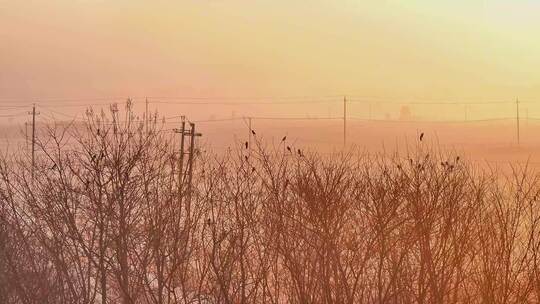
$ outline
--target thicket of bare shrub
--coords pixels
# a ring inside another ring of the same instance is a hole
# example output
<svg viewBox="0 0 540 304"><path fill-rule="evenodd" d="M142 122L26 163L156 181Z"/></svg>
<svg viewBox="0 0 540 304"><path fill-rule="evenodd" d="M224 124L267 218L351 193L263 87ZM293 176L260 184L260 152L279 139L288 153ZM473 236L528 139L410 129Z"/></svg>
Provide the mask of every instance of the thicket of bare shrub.
<svg viewBox="0 0 540 304"><path fill-rule="evenodd" d="M537 200L540 188L537 175L518 170L509 178L477 169L456 157L445 157L420 144L408 158L335 154L331 157L288 151L287 142L267 147L259 139L248 149L242 146L224 155L197 152L192 191L179 183L177 148L170 133L161 130L160 123L153 119L148 133L140 121L133 117L128 105L125 117L112 119L109 114L89 112L86 127L52 126L39 137L36 167L32 169L30 156L23 152L3 156L0 167L0 303L538 303L540 299L540 206Z"/></svg>

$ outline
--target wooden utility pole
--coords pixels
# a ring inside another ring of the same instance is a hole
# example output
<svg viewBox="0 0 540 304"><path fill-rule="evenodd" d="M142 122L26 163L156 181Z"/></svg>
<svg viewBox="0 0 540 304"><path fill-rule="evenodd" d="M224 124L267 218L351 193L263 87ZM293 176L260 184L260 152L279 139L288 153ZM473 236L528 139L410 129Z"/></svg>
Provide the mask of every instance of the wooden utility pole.
<svg viewBox="0 0 540 304"><path fill-rule="evenodd" d="M194 161L195 145L195 136L201 136L201 134L199 134L195 133L195 125L194 123L190 123L191 130L189 135L190 137L190 147L188 163L189 167L188 176L188 202L191 202L192 190L192 186L193 166Z"/></svg>
<svg viewBox="0 0 540 304"><path fill-rule="evenodd" d="M117 134L117 117L118 107L117 103L115 103L110 105L110 111L112 112L113 118L113 126L114 134Z"/></svg>
<svg viewBox="0 0 540 304"><path fill-rule="evenodd" d="M148 134L148 126L149 122L148 111L149 104L148 102L148 98L146 98L145 101L145 131L147 136Z"/></svg>
<svg viewBox="0 0 540 304"><path fill-rule="evenodd" d="M185 142L185 118L183 115L182 118L181 128L179 131L180 135L181 133L180 146L179 165L178 172L179 190L181 196L183 189L183 178L184 170L183 172L184 160L184 156L185 146L184 148ZM177 130L174 131L177 132Z"/></svg>
<svg viewBox="0 0 540 304"><path fill-rule="evenodd" d="M252 117L248 117L248 135L248 150L251 151L251 146L252 130Z"/></svg>
<svg viewBox="0 0 540 304"><path fill-rule="evenodd" d="M25 137L26 149L28 152L28 145L29 147L28 141L29 143L28 138L28 126L29 124L27 120L25 123Z"/></svg>
<svg viewBox="0 0 540 304"><path fill-rule="evenodd" d="M186 122L184 117L182 115L182 124L181 129L174 129L174 132L180 133L181 137L180 144L180 149L178 174L179 192L179 198L181 203L183 200L184 186L184 182L187 178L188 187L187 192L188 202L192 201L191 200L192 179L195 151L195 137L202 136L202 133L195 133L195 124L190 122L190 130L186 130L185 126ZM185 138L186 136L190 137L190 143L189 152L185 152ZM184 159L186 153L188 154L187 171L187 177L184 168Z"/></svg>
<svg viewBox="0 0 540 304"><path fill-rule="evenodd" d="M517 135L517 140L518 146L520 143L520 121L519 104L519 100L520 99L516 98L516 117Z"/></svg>
<svg viewBox="0 0 540 304"><path fill-rule="evenodd" d="M347 129L346 131L347 125L347 101L346 96L344 96L343 101L343 143L344 149L346 146L346 139Z"/></svg>
<svg viewBox="0 0 540 304"><path fill-rule="evenodd" d="M36 107L34 103L33 106L32 111L28 113L33 116L32 117L32 165L32 169L31 173L32 177L32 180L34 180L35 170L35 152L36 136L35 132L36 130L35 125L36 127L36 115L39 115L39 112L36 112Z"/></svg>

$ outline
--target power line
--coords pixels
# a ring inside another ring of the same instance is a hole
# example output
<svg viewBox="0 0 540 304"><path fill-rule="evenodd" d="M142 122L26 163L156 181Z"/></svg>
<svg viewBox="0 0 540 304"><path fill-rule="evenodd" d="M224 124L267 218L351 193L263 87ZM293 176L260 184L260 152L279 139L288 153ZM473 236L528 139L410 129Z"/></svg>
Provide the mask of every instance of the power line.
<svg viewBox="0 0 540 304"><path fill-rule="evenodd" d="M240 102L216 101L162 101L150 100L149 103L154 104L161 104L184 105L232 105L230 106L239 105L278 105L301 104L326 103L336 103L336 100L315 100L293 101L262 101Z"/></svg>
<svg viewBox="0 0 540 304"><path fill-rule="evenodd" d="M198 120L191 121L197 123L215 122L219 122L234 121L235 121L243 119L241 118L226 118L222 119L216 119Z"/></svg>
<svg viewBox="0 0 540 304"><path fill-rule="evenodd" d="M499 121L512 120L516 119L513 117L491 118L483 119L469 120L471 119L465 120L399 120L393 119L395 120L385 119L371 119L356 117L349 117L349 119L358 121L375 122L401 123L469 123L486 122ZM534 119L533 117L528 119Z"/></svg>
<svg viewBox="0 0 540 304"><path fill-rule="evenodd" d="M158 99L181 100L296 100L317 99L326 98L324 99L333 98L340 98L340 95L323 95L321 96L178 96L174 97L168 96L160 96L162 97L154 96L148 96L148 98L153 99Z"/></svg>
<svg viewBox="0 0 540 304"><path fill-rule="evenodd" d="M50 107L48 106L40 106L43 107L48 111L54 114L60 115L65 117L70 118L77 121L78 117L77 115L73 115L65 114L65 113L50 109Z"/></svg>
<svg viewBox="0 0 540 304"><path fill-rule="evenodd" d="M269 117L253 116L249 116L253 119L260 120L341 120L344 118L342 117Z"/></svg>
<svg viewBox="0 0 540 304"><path fill-rule="evenodd" d="M510 99L496 99L486 100L483 98L470 98L457 100L453 99L439 98L406 97L407 98L387 98L371 96L347 95L349 100L353 100L358 102L362 102L393 103L407 103L430 104L495 104L514 103L514 100ZM520 102L532 103L535 101L529 100L520 100Z"/></svg>
<svg viewBox="0 0 540 304"><path fill-rule="evenodd" d="M119 100L124 100L128 97L106 97L84 98L73 97L59 98L47 98L41 97L39 98L0 98L0 102L53 102L51 103L58 102L71 102L75 101L82 102L108 101Z"/></svg>
<svg viewBox="0 0 540 304"><path fill-rule="evenodd" d="M18 117L27 115L27 113L25 112L18 112L20 113L8 114L0 115L0 117L5 118L7 118Z"/></svg>
<svg viewBox="0 0 540 304"><path fill-rule="evenodd" d="M148 97L148 103L155 104L190 105L278 105L301 104L328 103L333 103L338 104L341 100L341 96L317 96L285 97L181 97ZM0 102L16 102L19 104L0 105L0 110L5 109L13 109L30 107L34 103L38 106L46 106L52 108L71 108L98 106L106 106L112 103L118 103L126 100L126 98L120 97L104 97L102 98L40 98L38 102L28 99L0 99ZM353 96L346 99L350 103L373 103L403 105L422 105L426 106L449 105L483 105L506 104L512 104L515 102L510 100L488 101L451 101L429 100L420 101L419 99L388 99L373 97L358 97ZM519 103L535 103L534 101L524 100ZM88 102L74 104L65 102ZM21 105L20 102L28 102L28 105ZM133 98L137 99L145 100L145 98Z"/></svg>
<svg viewBox="0 0 540 304"><path fill-rule="evenodd" d="M406 105L463 105L482 105L505 104L513 104L513 101L492 101L482 102L484 101L470 102L448 101L444 102L436 101L437 102L421 101L409 101L405 100L385 101L377 101L351 98L349 101L355 103L361 103L376 102L382 104L392 104L399 105L397 104Z"/></svg>

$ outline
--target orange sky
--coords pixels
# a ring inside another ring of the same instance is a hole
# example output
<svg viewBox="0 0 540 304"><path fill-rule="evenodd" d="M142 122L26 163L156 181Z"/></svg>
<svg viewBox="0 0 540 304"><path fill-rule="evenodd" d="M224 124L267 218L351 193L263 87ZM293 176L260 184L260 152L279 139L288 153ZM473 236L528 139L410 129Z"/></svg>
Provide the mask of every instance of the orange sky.
<svg viewBox="0 0 540 304"><path fill-rule="evenodd" d="M528 108L540 114L540 107L533 102L540 100L540 2L531 0L449 1L425 1L281 0L268 1L210 0L153 1L125 0L112 1L96 0L0 1L0 99L78 98L87 97L131 96L321 96L341 94L368 96L392 100L447 100L451 101L512 100L516 97L530 101ZM506 105L494 105L477 111L497 116L503 115L511 109ZM421 108L423 116L439 116L440 108ZM324 114L340 110L321 106L319 110ZM463 109L455 107L447 110L455 112ZM301 111L306 106L295 106Z"/></svg>

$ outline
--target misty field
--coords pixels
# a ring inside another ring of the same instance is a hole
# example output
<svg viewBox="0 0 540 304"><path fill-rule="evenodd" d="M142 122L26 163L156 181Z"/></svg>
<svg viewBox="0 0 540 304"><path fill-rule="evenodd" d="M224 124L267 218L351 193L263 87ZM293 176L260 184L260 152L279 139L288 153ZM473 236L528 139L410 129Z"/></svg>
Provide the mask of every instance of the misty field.
<svg viewBox="0 0 540 304"><path fill-rule="evenodd" d="M239 142L226 153L214 153L199 146L195 153L192 185L178 169L178 147L173 133L165 131L157 118L148 126L127 112L125 120L112 120L109 114L89 113L85 126L50 125L47 134L38 137L35 167L27 151L14 151L3 154L0 164L0 303L431 303L540 303L540 175L524 166L515 167L511 174L503 174L468 163L463 156L445 152L419 141L413 144L407 155L350 152L325 154L307 151L284 140L270 145L256 135L250 143Z"/></svg>

